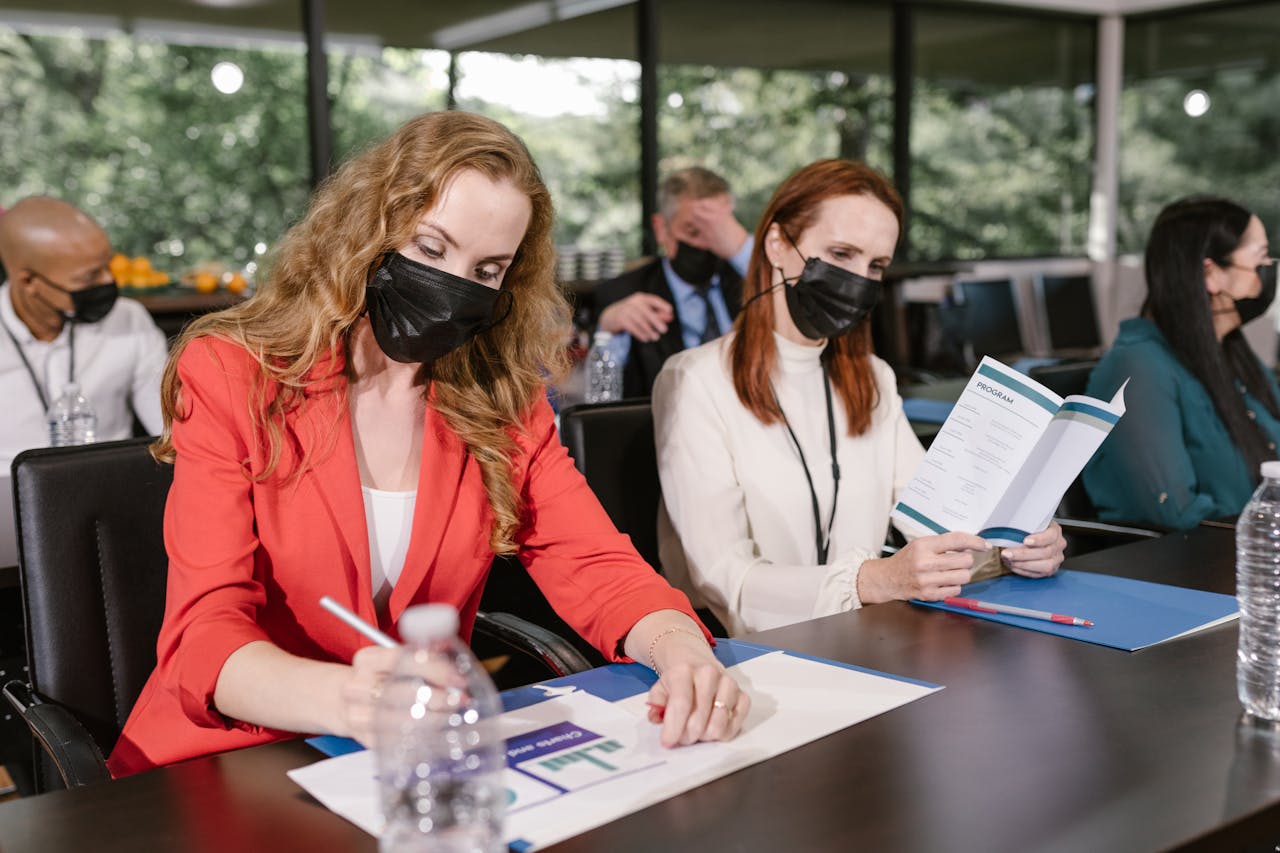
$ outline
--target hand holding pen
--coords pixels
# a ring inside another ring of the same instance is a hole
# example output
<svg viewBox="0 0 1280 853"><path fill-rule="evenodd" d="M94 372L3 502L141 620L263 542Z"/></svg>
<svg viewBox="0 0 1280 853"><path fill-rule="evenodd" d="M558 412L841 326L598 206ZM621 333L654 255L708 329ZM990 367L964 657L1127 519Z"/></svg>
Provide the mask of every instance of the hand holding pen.
<svg viewBox="0 0 1280 853"><path fill-rule="evenodd" d="M399 646L393 639L326 595L320 601L321 606L356 631L376 644L358 649L352 659L348 674L339 691L340 706L338 715L345 729L334 733L354 738L366 746L372 746L374 709L384 684L391 671Z"/></svg>

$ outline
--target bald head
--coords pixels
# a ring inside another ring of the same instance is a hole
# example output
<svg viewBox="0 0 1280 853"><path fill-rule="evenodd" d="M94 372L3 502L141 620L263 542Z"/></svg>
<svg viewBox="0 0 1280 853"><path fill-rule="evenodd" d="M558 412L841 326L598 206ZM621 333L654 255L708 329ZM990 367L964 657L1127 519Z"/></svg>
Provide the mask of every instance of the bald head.
<svg viewBox="0 0 1280 853"><path fill-rule="evenodd" d="M0 217L0 260L8 270L31 268L41 270L51 267L81 266L94 261L105 251L109 254L109 240L101 227L81 210L63 201L48 196L33 196L21 200Z"/></svg>

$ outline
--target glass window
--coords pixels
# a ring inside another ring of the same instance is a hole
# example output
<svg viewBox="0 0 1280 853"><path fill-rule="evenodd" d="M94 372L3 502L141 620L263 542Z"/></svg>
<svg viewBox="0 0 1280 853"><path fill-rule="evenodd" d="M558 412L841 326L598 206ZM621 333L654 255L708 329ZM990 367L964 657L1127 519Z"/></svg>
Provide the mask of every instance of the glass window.
<svg viewBox="0 0 1280 853"><path fill-rule="evenodd" d="M29 194L51 194L80 206L103 225L119 252L150 257L158 269L177 277L205 262L237 270L253 262L304 209L309 189L303 52L300 45L286 42L232 47L201 46L153 36L28 32L0 26L0 185L0 203L7 205Z"/></svg>
<svg viewBox="0 0 1280 853"><path fill-rule="evenodd" d="M544 177L556 206L556 243L596 251L621 247L630 255L638 252L640 242L638 100L639 65L633 61L583 58L566 59L470 52L458 56L459 77L456 95L459 108L479 112L503 122L525 140ZM598 271L580 278L597 278Z"/></svg>
<svg viewBox="0 0 1280 853"><path fill-rule="evenodd" d="M744 6L734 0L712 0L697 3L663 4L660 15L659 117L660 179L672 170L700 164L721 174L735 190L738 219L752 232L776 186L795 170L815 160L832 156L861 159L891 175L893 91L890 73L891 17L888 6L864 5L852 10L848 3L822 0Z"/></svg>
<svg viewBox="0 0 1280 853"><path fill-rule="evenodd" d="M335 163L339 163L370 145L387 137L406 120L425 112L446 109L447 102L449 54L444 51L346 46L330 42L328 74Z"/></svg>
<svg viewBox="0 0 1280 853"><path fill-rule="evenodd" d="M909 257L921 260L1084 254L1092 167L1096 27L1092 21L989 11L929 10L915 12L915 77L911 124L911 211Z"/></svg>
<svg viewBox="0 0 1280 853"><path fill-rule="evenodd" d="M1254 211L1273 234L1280 223L1280 160L1277 156L1277 141L1280 137L1280 72L1274 60L1280 35L1280 3L1266 3L1132 20L1126 23L1125 82L1121 100L1118 241L1121 251L1141 252L1158 211L1181 196L1199 193L1227 196Z"/></svg>

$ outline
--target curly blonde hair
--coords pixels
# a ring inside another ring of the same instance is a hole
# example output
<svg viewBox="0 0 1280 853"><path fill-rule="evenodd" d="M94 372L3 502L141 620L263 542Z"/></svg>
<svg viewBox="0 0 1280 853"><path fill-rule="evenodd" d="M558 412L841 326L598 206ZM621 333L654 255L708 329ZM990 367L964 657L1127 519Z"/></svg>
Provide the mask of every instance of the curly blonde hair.
<svg viewBox="0 0 1280 853"><path fill-rule="evenodd" d="M493 518L490 543L496 553L513 553L523 511L512 477L516 431L550 379L559 378L568 367L563 340L570 321L569 307L554 277L553 210L549 193L524 143L503 125L478 115L449 110L408 120L392 137L347 163L317 190L306 217L287 232L254 296L242 304L194 320L175 343L162 380L164 431L152 449L158 460L174 460L171 424L182 413L177 363L185 347L196 338L210 335L237 343L257 358L262 380L248 402L254 423L266 437L268 463L259 480L274 472L284 446L284 415L302 404L306 387L324 378L311 375L314 367L336 352L345 352L353 326L365 311L365 288L369 272L381 256L410 242L418 219L434 205L446 183L460 170L474 169L492 180L508 180L531 200L531 220L501 287L513 294L510 314L500 323L422 370L421 378L435 386L431 402L478 462Z"/></svg>

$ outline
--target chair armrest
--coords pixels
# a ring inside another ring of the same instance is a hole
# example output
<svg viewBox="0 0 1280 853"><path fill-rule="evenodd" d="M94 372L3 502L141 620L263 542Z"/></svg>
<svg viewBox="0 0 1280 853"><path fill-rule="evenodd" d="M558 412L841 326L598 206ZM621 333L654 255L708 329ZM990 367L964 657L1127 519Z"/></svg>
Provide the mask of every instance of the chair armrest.
<svg viewBox="0 0 1280 853"><path fill-rule="evenodd" d="M1146 528L1097 521L1066 518L1059 517L1054 519L1062 528L1065 534L1072 534L1104 537L1121 541L1135 541L1141 539L1151 539L1158 538L1163 535L1165 531L1159 531Z"/></svg>
<svg viewBox="0 0 1280 853"><path fill-rule="evenodd" d="M3 694L26 724L41 747L53 762L66 787L71 788L109 781L111 777L102 754L93 738L68 709L56 703L45 701L25 683L15 680L4 684Z"/></svg>
<svg viewBox="0 0 1280 853"><path fill-rule="evenodd" d="M510 613L481 611L477 613L474 630L541 662L557 677L568 675L588 670L593 667L579 651L557 634Z"/></svg>

